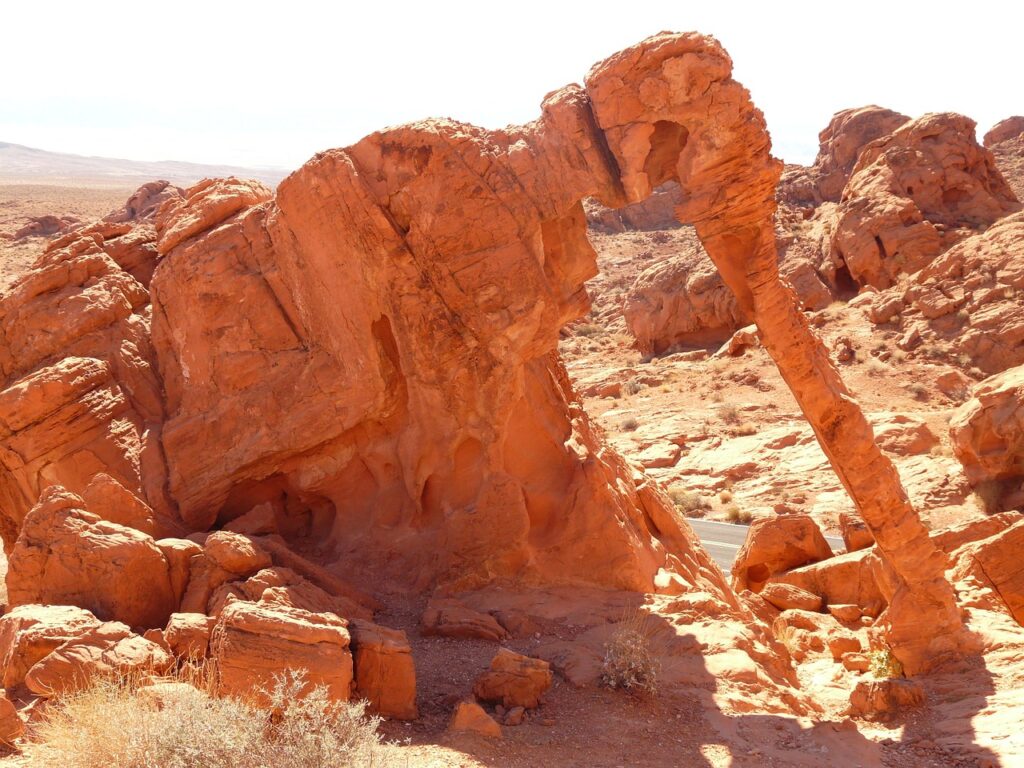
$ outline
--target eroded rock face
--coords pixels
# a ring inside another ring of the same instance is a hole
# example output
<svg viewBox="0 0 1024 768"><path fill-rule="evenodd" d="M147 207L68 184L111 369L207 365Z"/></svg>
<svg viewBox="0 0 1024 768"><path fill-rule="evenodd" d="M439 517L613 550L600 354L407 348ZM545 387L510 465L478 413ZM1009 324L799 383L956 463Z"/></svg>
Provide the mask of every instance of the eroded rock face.
<svg viewBox="0 0 1024 768"><path fill-rule="evenodd" d="M247 698L263 703L267 702L266 692L273 688L276 676L291 670L305 670L307 685L324 685L332 699L344 701L350 699L353 676L352 657L349 648L350 637L345 621L332 614L317 614L293 608L268 604L237 601L225 607L213 632L211 644L218 671L218 688L221 693Z"/></svg>
<svg viewBox="0 0 1024 768"><path fill-rule="evenodd" d="M964 239L937 257L907 281L872 296L868 313L874 322L886 323L899 316L905 334L915 334L922 345L940 344L948 346L952 355L964 356L985 373L992 374L1024 363L1024 311L1019 300L1024 287L1024 213L1015 213L1002 218L983 232Z"/></svg>
<svg viewBox="0 0 1024 768"><path fill-rule="evenodd" d="M133 627L162 627L176 606L167 559L151 537L133 529L105 521L85 510L83 499L53 485L27 516L9 559L7 586L11 605L41 604L76 605L90 611L102 620L121 621Z"/></svg>
<svg viewBox="0 0 1024 768"><path fill-rule="evenodd" d="M176 533L173 505L163 492L165 474L158 430L163 416L161 386L154 371L146 284L156 265L155 230L149 217L153 209L140 198L141 211L130 204L107 220L80 229L51 242L30 270L0 300L0 534L9 552L25 515L48 485L59 484L81 495L99 472L105 474L152 509L160 536ZM164 200L178 193L164 184L157 195ZM144 187L136 196L149 199Z"/></svg>
<svg viewBox="0 0 1024 768"><path fill-rule="evenodd" d="M955 453L962 463L969 482L976 487L987 485L991 504L996 505L1015 498L1019 503L1021 484L1024 479L1024 366L1018 366L986 379L974 389L972 398L957 409L950 420L950 437Z"/></svg>
<svg viewBox="0 0 1024 768"><path fill-rule="evenodd" d="M863 107L847 109L834 114L827 127L819 133L819 150L814 163L810 168L796 168L784 174L780 188L780 195L783 200L814 207L825 201L838 202L864 147L873 141L888 135L911 119L906 116L886 108L871 105Z"/></svg>
<svg viewBox="0 0 1024 768"><path fill-rule="evenodd" d="M1016 115L1004 119L996 124L984 135L983 144L985 147L990 148L1000 143L1014 139L1024 134L1024 116Z"/></svg>
<svg viewBox="0 0 1024 768"><path fill-rule="evenodd" d="M1021 560L1020 554L1024 541L1024 522L1019 520L1016 524L995 535L977 542L969 543L957 552L954 568L954 573L957 580L971 579L981 588L988 591L1018 623L1024 626L1024 564Z"/></svg>
<svg viewBox="0 0 1024 768"><path fill-rule="evenodd" d="M135 634L126 626L118 622L107 622L66 642L35 664L28 672L25 679L26 687L35 694L47 697L56 696L84 688L101 678L122 679L128 676L148 674L160 675L166 673L172 665L172 657L157 644Z"/></svg>
<svg viewBox="0 0 1024 768"><path fill-rule="evenodd" d="M751 524L743 545L737 554L732 570L732 583L735 590L750 589L755 592L761 589L771 576L797 567L831 558L833 553L817 525L809 515L796 514L760 518Z"/></svg>
<svg viewBox="0 0 1024 768"><path fill-rule="evenodd" d="M893 647L912 671L957 648L955 606L937 554L911 508L896 473L779 275L774 223L780 163L772 158L764 119L732 76L729 56L711 37L662 33L597 64L584 83L549 95L536 122L495 132L438 119L373 134L352 147L319 154L281 184L275 197L259 184L232 179L209 181L163 200L153 222L106 223L56 242L30 275L0 303L0 367L6 379L0 394L3 534L8 546L44 487L59 482L76 492L102 470L163 518L188 530L207 530L270 502L279 534L324 542L350 568L388 583L459 590L494 581L579 582L650 592L657 579L676 593L688 585L735 609L736 599L665 495L639 478L591 427L554 351L561 326L587 311L584 282L596 269L581 200L591 196L613 207L641 201L669 181L683 190L676 217L692 224L744 316L755 318L764 347L772 354L876 539L888 567ZM241 688L250 687L253 658L324 651L340 666L348 651L339 628L272 602L240 603L229 571L206 554L191 560L183 610L220 611L220 627L235 655L221 660ZM107 244L131 236L127 253ZM931 620L930 636L911 630ZM39 429L51 442L24 436Z"/></svg>
<svg viewBox="0 0 1024 768"><path fill-rule="evenodd" d="M832 244L832 260L843 263L857 283L887 289L900 273L915 273L956 242L1020 208L1019 202L996 167L992 154L975 141L975 122L956 114L931 114L905 124L887 136L865 147L845 188Z"/></svg>

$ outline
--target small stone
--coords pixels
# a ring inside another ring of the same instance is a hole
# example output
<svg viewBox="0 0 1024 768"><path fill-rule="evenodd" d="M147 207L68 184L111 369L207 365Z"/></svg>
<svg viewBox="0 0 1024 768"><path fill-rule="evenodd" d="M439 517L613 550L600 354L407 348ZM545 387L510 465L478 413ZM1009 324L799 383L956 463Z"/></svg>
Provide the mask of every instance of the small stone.
<svg viewBox="0 0 1024 768"><path fill-rule="evenodd" d="M456 707L451 721L448 727L449 732L456 733L472 733L491 738L501 738L501 727L495 720L491 718L481 706L475 702L469 701L461 701Z"/></svg>

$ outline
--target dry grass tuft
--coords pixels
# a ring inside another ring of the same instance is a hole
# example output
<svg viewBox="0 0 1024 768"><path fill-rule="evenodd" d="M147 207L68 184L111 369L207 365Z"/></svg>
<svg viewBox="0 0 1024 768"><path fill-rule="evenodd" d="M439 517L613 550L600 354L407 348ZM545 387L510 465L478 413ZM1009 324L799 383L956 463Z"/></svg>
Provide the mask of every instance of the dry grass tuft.
<svg viewBox="0 0 1024 768"><path fill-rule="evenodd" d="M376 731L379 719L365 717L365 704L330 701L325 687L309 687L302 673L288 672L267 693L273 705L273 716L243 701L230 698L215 698L197 689L188 688L162 693L159 705L135 684L102 680L88 688L54 701L25 750L31 765L41 768L107 768L111 766L143 766L155 768L314 768L372 765L381 746Z"/></svg>
<svg viewBox="0 0 1024 768"><path fill-rule="evenodd" d="M609 688L653 695L657 692L660 663L651 651L651 638L652 634L647 621L647 615L639 609L626 614L605 646L605 653L602 665L601 683Z"/></svg>
<svg viewBox="0 0 1024 768"><path fill-rule="evenodd" d="M873 676L878 679L899 678L904 676L902 663L893 656L890 650L886 649L872 650L868 654L870 662L870 670Z"/></svg>
<svg viewBox="0 0 1024 768"><path fill-rule="evenodd" d="M674 486L668 489L668 494L674 505L682 512L688 516L702 515L704 511L711 509L711 505L708 501L698 494L694 492L688 491L678 486Z"/></svg>
<svg viewBox="0 0 1024 768"><path fill-rule="evenodd" d="M636 430L639 426L639 421L635 418L629 418L624 420L620 425L621 430L625 432L631 432Z"/></svg>

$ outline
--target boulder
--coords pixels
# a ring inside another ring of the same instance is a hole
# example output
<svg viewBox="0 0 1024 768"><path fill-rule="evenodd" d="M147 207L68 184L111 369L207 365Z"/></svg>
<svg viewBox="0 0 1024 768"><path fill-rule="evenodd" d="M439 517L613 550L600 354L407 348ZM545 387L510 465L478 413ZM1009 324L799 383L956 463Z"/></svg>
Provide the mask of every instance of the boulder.
<svg viewBox="0 0 1024 768"><path fill-rule="evenodd" d="M216 531L206 538L204 546L205 554L215 566L236 577L246 577L272 565L271 556L258 545L245 535L228 531Z"/></svg>
<svg viewBox="0 0 1024 768"><path fill-rule="evenodd" d="M501 648L493 658L488 671L478 677L474 686L474 693L478 699L487 702L499 702L506 708L521 707L528 709L536 708L540 704L542 696L552 684L552 677L549 662L532 658Z"/></svg>
<svg viewBox="0 0 1024 768"><path fill-rule="evenodd" d="M162 634L162 638L167 648L176 658L191 661L195 661L205 658L208 654L210 638L215 619L204 614L188 613L174 613L170 617Z"/></svg>
<svg viewBox="0 0 1024 768"><path fill-rule="evenodd" d="M9 747L13 746L16 740L21 737L25 730L25 724L12 701L5 695L0 695L0 744Z"/></svg>
<svg viewBox="0 0 1024 768"><path fill-rule="evenodd" d="M950 438L956 455L963 465L968 481L975 487L987 486L992 507L1000 505L1005 492L1017 489L1024 478L1024 366L1018 366L986 379L975 387L971 398L955 411L950 420ZM989 511L999 511L990 507Z"/></svg>
<svg viewBox="0 0 1024 768"><path fill-rule="evenodd" d="M983 137L983 144L986 148L990 148L997 144L1014 139L1024 133L1024 116L1016 115L1004 119L994 125Z"/></svg>
<svg viewBox="0 0 1024 768"><path fill-rule="evenodd" d="M88 609L101 620L117 620L134 627L162 627L176 606L167 559L151 537L136 530L103 520L86 510L82 499L58 486L52 486L42 497L26 518L10 556L7 582L10 604L15 606L33 603L75 605Z"/></svg>
<svg viewBox="0 0 1024 768"><path fill-rule="evenodd" d="M373 711L385 717L403 720L412 720L418 717L416 702L416 675L411 649L404 631L386 628L363 620L357 620L350 623L351 643L355 673L355 686L358 697L366 699Z"/></svg>
<svg viewBox="0 0 1024 768"><path fill-rule="evenodd" d="M822 607L823 601L820 596L794 586L782 583L767 583L759 594L765 600L779 610L796 609L811 611L819 611Z"/></svg>
<svg viewBox="0 0 1024 768"><path fill-rule="evenodd" d="M1024 561L1020 556L1024 542L1024 519L1003 531L983 540L967 544L958 550L953 567L954 578L958 580L971 578L982 587L989 589L1015 620L1024 627Z"/></svg>
<svg viewBox="0 0 1024 768"><path fill-rule="evenodd" d="M1021 207L994 163L991 152L976 143L974 121L956 114L930 114L906 123L862 150L844 191L831 244L833 262L843 263L858 284L888 289L900 273L915 273L967 234L973 234Z"/></svg>
<svg viewBox="0 0 1024 768"><path fill-rule="evenodd" d="M106 622L76 637L69 639L30 668L25 678L25 685L34 694L46 697L56 696L84 688L100 677L118 680L145 674L161 675L166 673L174 663L172 657L157 644L135 634L125 625L119 622Z"/></svg>
<svg viewBox="0 0 1024 768"><path fill-rule="evenodd" d="M444 599L445 600L434 599L429 602L425 611L421 618L421 630L424 635L434 635L462 639L481 639L499 643L506 638L507 632L492 616L471 609L454 600Z"/></svg>
<svg viewBox="0 0 1024 768"><path fill-rule="evenodd" d="M99 626L101 622L87 610L73 606L22 605L14 608L0 618L0 665L2 669L2 683L4 688L10 688L22 683L27 672L38 662L64 643Z"/></svg>
<svg viewBox="0 0 1024 768"><path fill-rule="evenodd" d="M874 537L859 514L847 512L840 512L838 518L840 533L848 553L872 547L875 542Z"/></svg>
<svg viewBox="0 0 1024 768"><path fill-rule="evenodd" d="M102 472L96 474L83 491L82 496L86 509L103 519L153 536L157 535L157 526L152 509L141 499L108 474Z"/></svg>
<svg viewBox="0 0 1024 768"><path fill-rule="evenodd" d="M826 605L841 604L852 604L875 616L886 603L876 579L871 556L872 550L860 550L773 575L771 582L791 585L821 597Z"/></svg>
<svg viewBox="0 0 1024 768"><path fill-rule="evenodd" d="M501 738L502 734L500 725L492 718L486 712L480 705L472 701L462 701L457 704L448 727L449 733L469 733L484 736L488 738Z"/></svg>
<svg viewBox="0 0 1024 768"><path fill-rule="evenodd" d="M833 115L828 126L819 133L819 150L812 169L817 182L818 193L822 201L839 202L844 189L864 147L870 143L891 133L909 121L909 117L891 110L873 105L844 110Z"/></svg>
<svg viewBox="0 0 1024 768"><path fill-rule="evenodd" d="M275 676L290 670L304 670L307 685L325 686L332 700L344 701L350 698L353 679L353 667L347 623L333 614L315 613L280 605L235 601L225 607L214 628L211 641L212 655L218 670L218 689L221 694L244 697L262 705L268 701L263 692L273 687Z"/></svg>
<svg viewBox="0 0 1024 768"><path fill-rule="evenodd" d="M757 519L751 524L743 545L738 552L732 568L733 587L738 591L748 588L755 592L759 591L771 576L810 563L821 561L832 557L832 551L814 520L807 514L769 516Z"/></svg>
<svg viewBox="0 0 1024 768"><path fill-rule="evenodd" d="M895 713L920 706L925 702L925 692L920 682L900 679L860 679L851 694L849 713L854 716L871 718Z"/></svg>

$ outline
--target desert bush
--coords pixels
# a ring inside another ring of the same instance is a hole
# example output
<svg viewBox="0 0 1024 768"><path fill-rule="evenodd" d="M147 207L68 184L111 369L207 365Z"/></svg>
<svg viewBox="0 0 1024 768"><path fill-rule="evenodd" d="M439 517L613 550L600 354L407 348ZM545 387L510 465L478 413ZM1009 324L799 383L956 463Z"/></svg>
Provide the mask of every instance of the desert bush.
<svg viewBox="0 0 1024 768"><path fill-rule="evenodd" d="M711 509L711 504L700 495L677 486L674 486L668 489L668 494L675 506L685 514L690 515Z"/></svg>
<svg viewBox="0 0 1024 768"><path fill-rule="evenodd" d="M733 499L733 495L731 491L726 489L719 492L719 499L723 504L731 502Z"/></svg>
<svg viewBox="0 0 1024 768"><path fill-rule="evenodd" d="M639 426L639 421L635 418L629 418L625 420L620 424L621 430L627 432L635 431Z"/></svg>
<svg viewBox="0 0 1024 768"><path fill-rule="evenodd" d="M631 379L623 385L623 389L626 394L631 396L639 393L644 388L644 384L636 379Z"/></svg>
<svg viewBox="0 0 1024 768"><path fill-rule="evenodd" d="M718 415L726 424L739 424L739 412L735 405L727 404L718 408Z"/></svg>
<svg viewBox="0 0 1024 768"><path fill-rule="evenodd" d="M622 689L633 692L651 694L656 693L660 664L651 649L651 633L648 627L645 613L637 610L627 614L617 626L612 636L605 646L605 652L602 664L601 679L602 684L613 689Z"/></svg>
<svg viewBox="0 0 1024 768"><path fill-rule="evenodd" d="M735 504L729 504L726 508L726 517L731 522L740 524L749 524L753 518L753 514L748 510L742 510Z"/></svg>
<svg viewBox="0 0 1024 768"><path fill-rule="evenodd" d="M756 425L751 422L744 422L732 430L732 435L737 436L750 436L755 434L758 432Z"/></svg>
<svg viewBox="0 0 1024 768"><path fill-rule="evenodd" d="M591 337L600 335L603 331L602 326L592 323L583 323L574 327L573 331L576 336Z"/></svg>
<svg viewBox="0 0 1024 768"><path fill-rule="evenodd" d="M928 397L929 391L927 387L920 383L913 383L906 386L907 390L918 400L926 400Z"/></svg>
<svg viewBox="0 0 1024 768"><path fill-rule="evenodd" d="M882 679L903 677L903 667L900 661L894 657L889 649L876 649L868 652L868 656L870 663L870 671L875 678Z"/></svg>
<svg viewBox="0 0 1024 768"><path fill-rule="evenodd" d="M81 691L54 700L25 750L31 765L41 768L107 768L111 766L166 768L316 768L370 765L381 746L376 731L379 720L365 717L363 704L330 701L325 687L308 685L301 673L287 673L266 692L273 706L273 716L239 699L213 697L196 689L162 692L160 706L142 694L134 682L102 680Z"/></svg>

